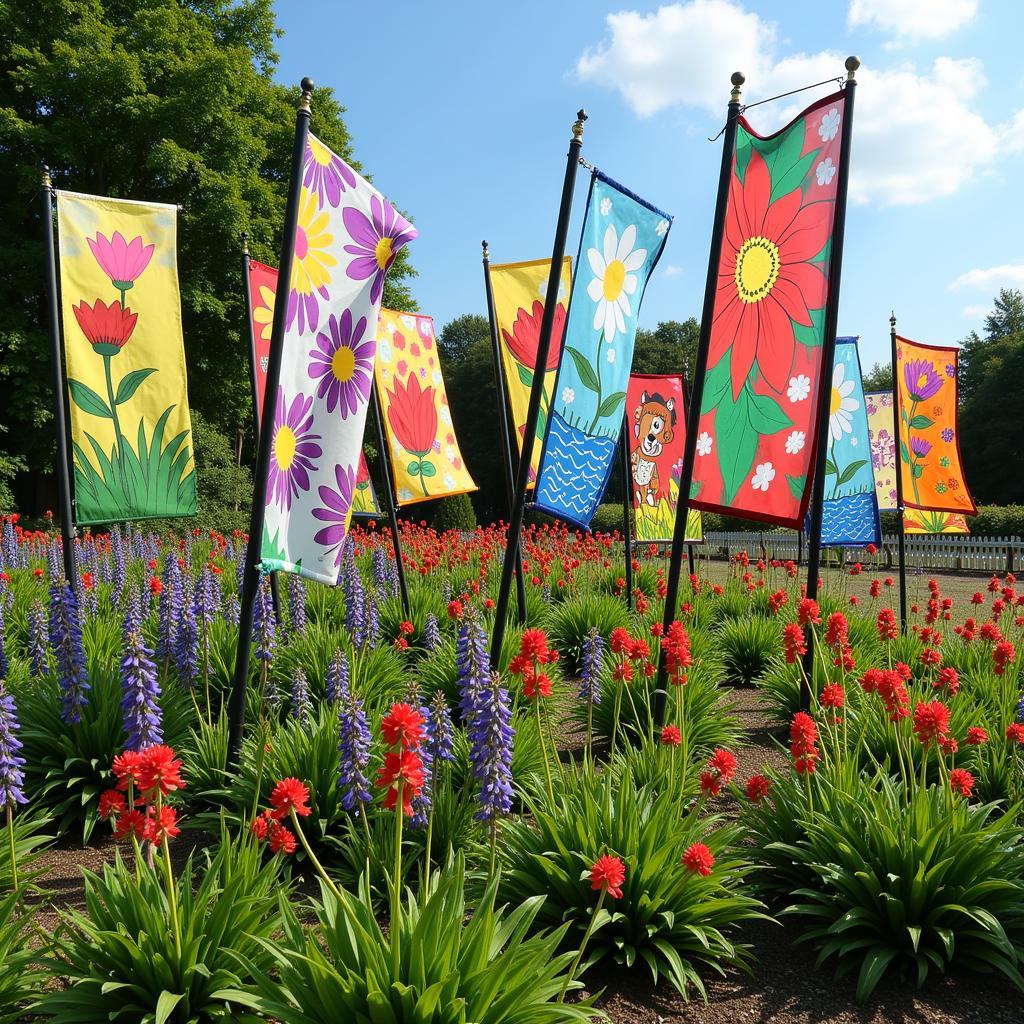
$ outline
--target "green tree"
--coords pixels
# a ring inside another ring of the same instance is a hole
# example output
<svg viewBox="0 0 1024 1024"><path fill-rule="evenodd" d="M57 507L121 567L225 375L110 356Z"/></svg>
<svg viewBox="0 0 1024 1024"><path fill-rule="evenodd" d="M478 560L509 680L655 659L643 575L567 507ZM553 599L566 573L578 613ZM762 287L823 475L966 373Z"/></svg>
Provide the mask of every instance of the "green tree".
<svg viewBox="0 0 1024 1024"><path fill-rule="evenodd" d="M480 314L466 313L445 324L438 338L438 347L443 360L443 368L446 372L448 367L465 360L470 349L475 343L482 340L490 342L490 328L488 319Z"/></svg>
<svg viewBox="0 0 1024 1024"><path fill-rule="evenodd" d="M876 362L863 376L863 385L865 393L892 391L893 385L892 367L890 363L882 363Z"/></svg>
<svg viewBox="0 0 1024 1024"><path fill-rule="evenodd" d="M692 317L683 322L669 321L660 322L654 330L637 329L632 368L633 373L684 373L688 388L692 382L700 331L700 323Z"/></svg>
<svg viewBox="0 0 1024 1024"><path fill-rule="evenodd" d="M59 189L180 204L178 251L190 402L218 432L231 437L240 424L249 430L252 416L240 264L240 234L248 232L253 257L275 265L279 256L298 89L273 82L277 60L272 0L34 0L0 0L0 177L0 253L5 271L0 284L0 381L8 398L0 409L0 425L9 429L0 443L37 473L51 469L53 453L52 394L45 308L45 276L39 194L39 165L47 162ZM315 90L312 127L317 136L357 167L341 107L328 87ZM400 308L416 308L407 284L413 272L405 249L393 266L385 290L385 303Z"/></svg>

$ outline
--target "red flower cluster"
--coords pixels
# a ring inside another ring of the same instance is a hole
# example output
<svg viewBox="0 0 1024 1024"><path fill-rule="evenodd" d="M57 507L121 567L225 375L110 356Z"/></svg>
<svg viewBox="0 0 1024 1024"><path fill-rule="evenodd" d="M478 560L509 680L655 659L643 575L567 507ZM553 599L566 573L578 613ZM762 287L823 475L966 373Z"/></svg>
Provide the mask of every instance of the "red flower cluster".
<svg viewBox="0 0 1024 1024"><path fill-rule="evenodd" d="M909 696L903 681L910 676L909 668L899 662L895 670L869 669L859 681L865 693L877 693L885 705L890 721L895 722L910 715Z"/></svg>
<svg viewBox="0 0 1024 1024"><path fill-rule="evenodd" d="M952 792L967 798L971 795L974 783L974 778L971 772L965 769L959 768L953 768L950 773L950 787Z"/></svg>
<svg viewBox="0 0 1024 1024"><path fill-rule="evenodd" d="M757 803L768 796L771 784L769 779L761 774L754 774L748 780L746 786L746 793L749 800L754 803Z"/></svg>
<svg viewBox="0 0 1024 1024"><path fill-rule="evenodd" d="M826 628L825 643L838 654L847 645L849 630L848 619L840 612L834 612L828 618Z"/></svg>
<svg viewBox="0 0 1024 1024"><path fill-rule="evenodd" d="M590 874L591 890L607 892L613 899L621 899L623 895L621 887L625 879L626 871L624 863L617 857L606 854L602 854L592 866Z"/></svg>
<svg viewBox="0 0 1024 1024"><path fill-rule="evenodd" d="M883 642L896 639L899 634L899 628L895 614L891 608L884 608L879 611L876 621L876 627L879 638Z"/></svg>
<svg viewBox="0 0 1024 1024"><path fill-rule="evenodd" d="M539 629L526 629L523 634L519 653L510 661L509 672L513 675L521 676L523 681L523 693L527 698L547 697L552 695L552 682L548 675L540 671L540 665L556 662L559 658L556 650L549 648L546 632Z"/></svg>
<svg viewBox="0 0 1024 1024"><path fill-rule="evenodd" d="M817 727L810 715L801 711L794 716L790 729L790 751L794 761L794 768L800 774L813 774L815 770L815 763L820 758L820 753L816 746L818 735Z"/></svg>
<svg viewBox="0 0 1024 1024"><path fill-rule="evenodd" d="M425 783L422 761L418 754L409 750L402 750L398 752L388 752L375 782L378 788L389 787L383 805L386 810L396 808L399 788L402 793L402 810L407 817L413 814L412 799L419 794Z"/></svg>
<svg viewBox="0 0 1024 1024"><path fill-rule="evenodd" d="M684 853L682 861L686 868L690 871L705 877L710 875L715 863L715 859L709 847L702 843L697 842L691 845Z"/></svg>
<svg viewBox="0 0 1024 1024"><path fill-rule="evenodd" d="M821 620L821 615L818 603L812 599L805 597L799 602L798 609L798 621L801 626L813 624L820 624Z"/></svg>
<svg viewBox="0 0 1024 1024"><path fill-rule="evenodd" d="M114 758L112 768L117 781L117 789L125 793L130 789L145 802L155 801L157 795L166 796L173 791L186 788L181 775L181 762L171 747L161 744L148 747L141 751L126 750Z"/></svg>
<svg viewBox="0 0 1024 1024"><path fill-rule="evenodd" d="M838 709L843 707L845 702L845 693L841 684L827 684L823 689L820 698L820 703L824 708Z"/></svg>
<svg viewBox="0 0 1024 1024"><path fill-rule="evenodd" d="M679 746L681 743L681 733L679 728L674 725L667 725L663 727L661 734L661 743L666 746Z"/></svg>
<svg viewBox="0 0 1024 1024"><path fill-rule="evenodd" d="M933 689L941 689L947 691L951 697L958 693L960 685L958 673L954 667L946 667L939 670L936 680L932 684Z"/></svg>
<svg viewBox="0 0 1024 1024"><path fill-rule="evenodd" d="M666 668L670 682L674 685L685 685L687 681L686 669L692 665L692 658L689 638L684 626L679 620L674 620L670 625L666 634L662 639L662 649L665 654Z"/></svg>
<svg viewBox="0 0 1024 1024"><path fill-rule="evenodd" d="M1002 640L996 644L992 651L993 669L996 675L1003 675L1007 667L1015 661L1016 653L1014 646L1010 641Z"/></svg>
<svg viewBox="0 0 1024 1024"><path fill-rule="evenodd" d="M786 662L792 664L801 656L806 654L807 650L803 628L798 623L789 623L783 629L783 639Z"/></svg>
<svg viewBox="0 0 1024 1024"><path fill-rule="evenodd" d="M381 725L382 736L389 746L400 744L405 750L420 746L423 736L424 716L409 704L399 702L393 704L389 712L382 718Z"/></svg>
<svg viewBox="0 0 1024 1024"><path fill-rule="evenodd" d="M721 748L717 748L707 763L706 770L701 773L700 778L701 789L704 796L717 796L721 791L722 785L730 783L735 775L737 765L736 758L729 752Z"/></svg>
<svg viewBox="0 0 1024 1024"><path fill-rule="evenodd" d="M914 708L913 719L913 731L926 750L934 743L941 743L947 739L950 722L950 710L942 701L919 702Z"/></svg>
<svg viewBox="0 0 1024 1024"><path fill-rule="evenodd" d="M163 804L163 798L175 790L186 788L180 773L181 761L176 758L173 749L165 745L155 745L140 751L125 751L115 757L112 766L118 786L101 794L99 802L99 816L113 824L115 838L120 839L133 835L139 840L159 844L180 834L177 824L177 812L173 807ZM133 805L129 807L125 792L129 792Z"/></svg>

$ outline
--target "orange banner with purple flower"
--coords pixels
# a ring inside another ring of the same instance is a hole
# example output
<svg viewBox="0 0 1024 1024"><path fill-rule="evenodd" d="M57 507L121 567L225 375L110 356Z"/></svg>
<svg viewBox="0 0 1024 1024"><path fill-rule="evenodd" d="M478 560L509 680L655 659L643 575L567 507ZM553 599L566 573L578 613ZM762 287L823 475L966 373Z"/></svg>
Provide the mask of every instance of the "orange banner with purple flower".
<svg viewBox="0 0 1024 1024"><path fill-rule="evenodd" d="M197 502L176 258L176 206L57 192L62 317L73 454L75 522L84 525L157 517L191 516L196 514Z"/></svg>
<svg viewBox="0 0 1024 1024"><path fill-rule="evenodd" d="M959 448L957 419L958 393L957 374L958 348L925 345L897 337L897 355L896 378L900 423L900 466L903 500L907 508L972 515L977 511L966 485Z"/></svg>
<svg viewBox="0 0 1024 1024"><path fill-rule="evenodd" d="M375 376L393 472L397 504L404 505L473 491L477 488L464 463L454 431L431 317L395 311L381 307L378 324Z"/></svg>

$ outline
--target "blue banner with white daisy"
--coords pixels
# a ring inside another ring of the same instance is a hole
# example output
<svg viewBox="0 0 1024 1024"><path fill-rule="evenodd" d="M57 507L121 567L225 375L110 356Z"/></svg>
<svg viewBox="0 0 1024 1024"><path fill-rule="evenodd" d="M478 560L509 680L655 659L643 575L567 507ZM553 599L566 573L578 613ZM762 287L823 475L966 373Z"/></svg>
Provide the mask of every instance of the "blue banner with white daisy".
<svg viewBox="0 0 1024 1024"><path fill-rule="evenodd" d="M880 523L871 454L867 413L856 337L837 337L831 383L831 395L827 432L824 440L827 448L821 546L863 546L880 543Z"/></svg>
<svg viewBox="0 0 1024 1024"><path fill-rule="evenodd" d="M596 170L592 179L573 284L563 346L552 396L552 407L541 456L534 507L586 529L602 499L617 455L640 306L647 282L664 248L672 218Z"/></svg>

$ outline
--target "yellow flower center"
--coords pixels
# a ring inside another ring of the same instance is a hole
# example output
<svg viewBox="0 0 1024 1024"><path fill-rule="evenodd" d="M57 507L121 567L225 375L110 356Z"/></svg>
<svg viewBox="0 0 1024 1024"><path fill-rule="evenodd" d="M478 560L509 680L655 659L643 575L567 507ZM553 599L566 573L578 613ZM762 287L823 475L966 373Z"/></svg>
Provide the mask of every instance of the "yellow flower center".
<svg viewBox="0 0 1024 1024"><path fill-rule="evenodd" d="M918 379L917 384L919 390L923 390L926 385L928 381L928 375L925 373L921 373Z"/></svg>
<svg viewBox="0 0 1024 1024"><path fill-rule="evenodd" d="M830 406L830 416L834 416L840 410L842 402L842 397L838 388L832 387L831 391Z"/></svg>
<svg viewBox="0 0 1024 1024"><path fill-rule="evenodd" d="M386 236L379 239L375 247L375 257L378 267L383 270L387 268L392 257L392 239Z"/></svg>
<svg viewBox="0 0 1024 1024"><path fill-rule="evenodd" d="M316 139L309 136L310 151L313 159L319 164L324 167L330 166L332 159L332 154L330 150Z"/></svg>
<svg viewBox="0 0 1024 1024"><path fill-rule="evenodd" d="M276 435L274 445L274 454L279 470L286 472L291 466L295 459L297 439L293 430L286 425L281 425Z"/></svg>
<svg viewBox="0 0 1024 1024"><path fill-rule="evenodd" d="M354 352L350 347L340 346L332 356L331 367L334 378L340 382L346 382L352 379L355 368L355 357Z"/></svg>
<svg viewBox="0 0 1024 1024"><path fill-rule="evenodd" d="M616 301L622 291L626 273L626 269L623 262L619 260L613 260L608 263L603 279L603 295L608 302Z"/></svg>
<svg viewBox="0 0 1024 1024"><path fill-rule="evenodd" d="M761 236L747 238L737 254L735 272L735 281L740 299L745 303L759 302L769 294L777 278L780 267L779 251L776 244L770 240Z"/></svg>

